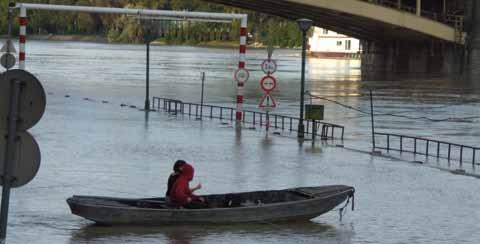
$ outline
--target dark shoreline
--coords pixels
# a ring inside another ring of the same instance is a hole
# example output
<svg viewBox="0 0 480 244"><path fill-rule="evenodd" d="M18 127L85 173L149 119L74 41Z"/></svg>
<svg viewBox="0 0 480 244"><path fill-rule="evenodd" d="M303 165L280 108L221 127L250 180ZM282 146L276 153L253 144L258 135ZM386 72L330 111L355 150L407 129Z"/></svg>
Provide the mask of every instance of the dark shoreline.
<svg viewBox="0 0 480 244"><path fill-rule="evenodd" d="M27 40L53 41L70 42L88 42L92 43L115 44L133 44L126 42L109 42L107 37L99 35L59 35L50 34L46 35L27 35ZM193 46L215 48L238 48L239 43L235 42L226 42L214 41L195 44L187 43L176 43L168 44L164 42L160 41L154 41L151 45L168 45L189 46ZM255 43L253 44L249 44L247 48L254 49L264 49L268 47L260 43ZM291 49L295 50L300 49L300 47L290 48L286 48L274 47L277 49ZM6 39L8 35L0 35L0 39ZM12 38L17 39L16 35Z"/></svg>

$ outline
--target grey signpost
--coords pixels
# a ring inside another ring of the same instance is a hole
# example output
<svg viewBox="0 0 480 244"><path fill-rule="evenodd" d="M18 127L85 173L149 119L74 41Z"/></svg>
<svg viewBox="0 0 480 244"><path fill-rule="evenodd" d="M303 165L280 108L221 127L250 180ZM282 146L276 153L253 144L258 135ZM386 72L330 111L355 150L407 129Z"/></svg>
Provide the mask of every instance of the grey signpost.
<svg viewBox="0 0 480 244"><path fill-rule="evenodd" d="M259 106L262 109L266 111L266 135L268 135L270 124L270 117L269 113L277 107L275 100L271 94L275 89L277 85L275 77L271 75L276 72L277 66L275 60L271 59L274 49L270 44L267 50L267 59L264 60L261 65L261 68L265 75L260 82L260 86L264 93L264 95L261 100Z"/></svg>
<svg viewBox="0 0 480 244"><path fill-rule="evenodd" d="M205 72L202 72L201 75L202 75L201 78L202 82L201 87L201 95L200 110L200 117L195 118L198 120L202 120L203 114L203 110L204 94L204 90L205 76Z"/></svg>
<svg viewBox="0 0 480 244"><path fill-rule="evenodd" d="M2 186L2 195L0 219L0 239L5 239L6 235L8 217L10 193L11 187L18 187L28 183L36 174L39 168L40 162L40 151L38 145L35 140L29 133L25 131L35 125L41 118L45 110L46 101L44 89L40 83L34 76L27 72L22 70L10 70L0 75L0 173L0 183Z"/></svg>
<svg viewBox="0 0 480 244"><path fill-rule="evenodd" d="M8 21L8 25L7 40L4 45L1 49L0 51L5 53L0 58L0 64L7 70L11 69L15 64L15 56L10 53L15 53L15 49L12 43L11 39L12 21L13 21L12 14L13 9L9 7L7 17Z"/></svg>
<svg viewBox="0 0 480 244"><path fill-rule="evenodd" d="M146 93L144 110L147 112L150 111L149 89L149 80L150 72L149 68L150 64L150 46L151 42L155 39L155 34L153 30L152 30L154 26L153 24L153 20L149 19L141 19L143 26L144 35L143 35L145 43L146 43Z"/></svg>

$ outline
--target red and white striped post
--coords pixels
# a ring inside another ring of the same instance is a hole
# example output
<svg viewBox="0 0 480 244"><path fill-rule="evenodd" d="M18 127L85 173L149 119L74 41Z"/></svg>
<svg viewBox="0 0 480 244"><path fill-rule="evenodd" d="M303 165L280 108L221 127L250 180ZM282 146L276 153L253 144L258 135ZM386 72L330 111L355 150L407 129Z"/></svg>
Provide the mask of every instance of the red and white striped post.
<svg viewBox="0 0 480 244"><path fill-rule="evenodd" d="M28 23L27 16L27 9L21 6L20 11L19 21L20 25L19 40L19 69L24 70L25 70L25 65L26 51L25 47L26 39L26 28Z"/></svg>
<svg viewBox="0 0 480 244"><path fill-rule="evenodd" d="M247 34L247 18L245 17L241 19L240 34L240 41L239 60L239 64L238 68L240 69L244 69L246 65L246 56ZM237 100L236 121L238 122L242 121L243 108L244 96L244 82L237 81Z"/></svg>

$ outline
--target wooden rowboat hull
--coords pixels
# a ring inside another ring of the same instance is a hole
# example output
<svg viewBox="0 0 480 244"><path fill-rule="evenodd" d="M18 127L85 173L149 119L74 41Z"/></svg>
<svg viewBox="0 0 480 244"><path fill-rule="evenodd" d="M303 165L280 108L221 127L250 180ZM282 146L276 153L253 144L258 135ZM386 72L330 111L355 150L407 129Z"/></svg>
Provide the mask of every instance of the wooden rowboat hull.
<svg viewBox="0 0 480 244"><path fill-rule="evenodd" d="M329 211L354 195L354 187L339 185L295 188L282 190L262 191L213 195L204 195L210 201L210 208L198 209L169 208L165 203L165 198L155 198L137 199L84 196L73 196L66 200L73 214L77 215L103 225L150 225L207 223L211 224L226 223L259 222L268 222L298 220L309 220Z"/></svg>

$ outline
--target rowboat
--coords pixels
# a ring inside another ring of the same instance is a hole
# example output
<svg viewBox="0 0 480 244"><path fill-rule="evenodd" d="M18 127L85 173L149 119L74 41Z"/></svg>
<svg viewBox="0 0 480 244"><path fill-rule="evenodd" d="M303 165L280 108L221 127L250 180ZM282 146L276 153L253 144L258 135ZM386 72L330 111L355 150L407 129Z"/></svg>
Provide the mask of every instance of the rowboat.
<svg viewBox="0 0 480 244"><path fill-rule="evenodd" d="M169 207L164 198L119 198L92 196L72 196L66 200L72 213L102 225L151 225L174 224L195 224L199 223L206 224L256 222L267 222L308 220L324 214L344 202L348 203L354 196L355 189L351 186L339 185L292 188L280 190L259 191L236 193L204 195L209 203L209 208L195 209L175 208Z"/></svg>

